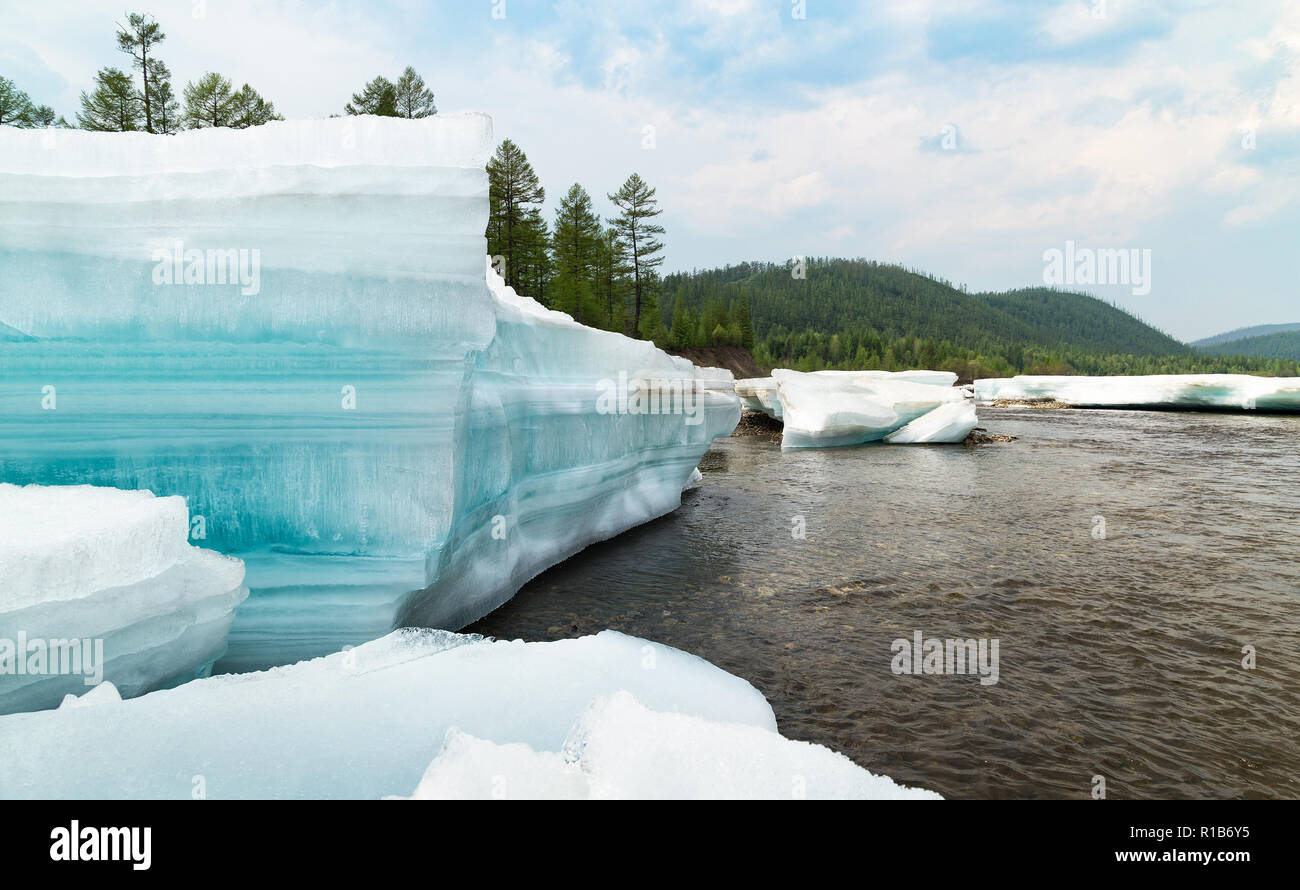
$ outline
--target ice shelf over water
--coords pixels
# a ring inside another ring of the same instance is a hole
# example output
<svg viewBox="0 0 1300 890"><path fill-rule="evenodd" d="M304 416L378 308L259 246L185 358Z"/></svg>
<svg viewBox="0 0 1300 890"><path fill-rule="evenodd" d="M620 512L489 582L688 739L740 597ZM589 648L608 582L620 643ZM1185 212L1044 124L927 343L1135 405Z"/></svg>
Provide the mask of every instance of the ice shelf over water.
<svg viewBox="0 0 1300 890"><path fill-rule="evenodd" d="M776 382L783 418L782 448L835 447L884 440L894 443L949 443L962 442L979 421L967 391L953 386L957 376L948 372L924 371L887 372L879 371L826 371L806 373L776 368L772 379Z"/></svg>
<svg viewBox="0 0 1300 890"><path fill-rule="evenodd" d="M189 515L181 497L156 498L151 492L84 486L18 486L0 483L0 713L56 707L66 694L83 695L92 684L106 679L128 696L203 676L223 653L236 606L246 598L241 561L189 545Z"/></svg>
<svg viewBox="0 0 1300 890"><path fill-rule="evenodd" d="M387 796L584 796L938 797L871 774L825 748L781 738L770 706L752 685L688 653L610 631L589 637L547 643L497 642L440 631L401 630L362 646L316 660L252 674L216 676L123 702L99 689L56 710L0 717L0 798L190 798L199 790L208 798L375 798Z"/></svg>
<svg viewBox="0 0 1300 890"><path fill-rule="evenodd" d="M1022 376L976 380L975 385L976 400L987 403L998 400L1027 401L1058 401L1080 407L1119 408L1161 408L1231 410L1291 411L1300 412L1300 378L1275 378L1236 374L1210 374L1206 375L1085 376Z"/></svg>
<svg viewBox="0 0 1300 890"><path fill-rule="evenodd" d="M380 636L402 623L458 628L500 605L533 575L587 546L672 510L712 439L735 428L739 400L709 384L682 411L637 412L623 398L601 401L628 380L648 379L695 389L695 366L641 341L588 328L511 291L486 269L487 159L493 147L490 120L467 113L413 121L365 116L275 123L242 131L212 129L169 136L0 128L0 479L17 483L86 483L182 496L207 528L203 546L243 558L252 595L239 609L222 669L238 670L301 660Z"/></svg>

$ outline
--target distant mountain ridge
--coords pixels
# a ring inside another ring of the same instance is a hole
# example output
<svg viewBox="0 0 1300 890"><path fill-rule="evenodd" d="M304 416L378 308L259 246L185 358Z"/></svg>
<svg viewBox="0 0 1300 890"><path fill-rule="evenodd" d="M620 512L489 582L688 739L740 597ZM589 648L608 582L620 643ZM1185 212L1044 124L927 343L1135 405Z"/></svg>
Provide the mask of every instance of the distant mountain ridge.
<svg viewBox="0 0 1300 890"><path fill-rule="evenodd" d="M1236 329L1231 331L1193 341L1189 344L1194 347L1206 347L1273 334L1295 331L1300 331L1300 322L1290 323L1258 325Z"/></svg>
<svg viewBox="0 0 1300 890"><path fill-rule="evenodd" d="M1243 356L1266 359L1300 359L1300 324L1293 327L1281 326L1269 326L1284 328L1270 333L1226 341L1219 341L1209 345L1197 345L1197 349L1204 354L1226 356Z"/></svg>

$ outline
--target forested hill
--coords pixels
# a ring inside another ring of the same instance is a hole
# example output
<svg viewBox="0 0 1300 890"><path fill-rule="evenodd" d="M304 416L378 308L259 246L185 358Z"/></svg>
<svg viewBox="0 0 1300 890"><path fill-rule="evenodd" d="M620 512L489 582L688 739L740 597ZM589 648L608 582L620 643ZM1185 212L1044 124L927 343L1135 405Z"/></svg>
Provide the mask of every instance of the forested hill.
<svg viewBox="0 0 1300 890"><path fill-rule="evenodd" d="M661 305L671 311L679 294L690 308L701 312L710 298L720 297L728 303L743 291L747 296L756 339L763 341L777 328L787 333L810 330L831 333L866 327L887 338L907 336L945 340L977 348L1017 343L1024 346L1071 347L1103 353L1168 354L1188 351L1188 347L1117 308L1088 295L1034 288L999 294L969 294L942 281L900 267L861 260L807 260L806 279L796 279L787 265L754 263L665 277Z"/></svg>
<svg viewBox="0 0 1300 890"><path fill-rule="evenodd" d="M1221 341L1208 345L1197 345L1197 349L1207 354L1229 356L1244 356L1267 359L1300 359L1300 324L1293 328L1260 335L1227 341Z"/></svg>
<svg viewBox="0 0 1300 890"><path fill-rule="evenodd" d="M803 278L796 277L790 264L750 263L666 276L662 284L660 303L670 327L678 310L695 317L722 317L726 308L744 304L752 320L753 351L761 363L810 369L824 367L946 366L962 374L1024 372L1134 373L1206 360L1193 349L1120 309L1089 295L1036 287L1001 293L969 293L948 282L900 267L861 259L807 259Z"/></svg>

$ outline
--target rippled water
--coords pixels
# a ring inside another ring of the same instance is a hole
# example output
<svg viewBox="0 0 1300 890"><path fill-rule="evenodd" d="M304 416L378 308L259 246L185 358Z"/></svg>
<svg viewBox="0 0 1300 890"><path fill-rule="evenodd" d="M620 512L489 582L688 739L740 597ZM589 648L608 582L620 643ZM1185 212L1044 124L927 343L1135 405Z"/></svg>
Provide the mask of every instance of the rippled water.
<svg viewBox="0 0 1300 890"><path fill-rule="evenodd" d="M769 698L784 734L834 747L874 771L954 797L1088 797L1096 774L1105 777L1109 798L1300 796L1300 417L1181 413L982 409L982 427L1021 437L1013 443L979 446L886 446L781 452L778 443L754 437L719 440L701 465L705 480L674 514L587 550L534 580L508 604L469 629L505 638L555 639L613 628L685 649L751 681ZM891 642L920 630L926 637L999 639L999 682L987 687L974 676L898 676L891 671ZM1246 645L1256 649L1256 669L1242 668ZM796 515L806 521L806 539L793 538ZM1097 515L1105 518L1105 539L1094 538Z"/></svg>

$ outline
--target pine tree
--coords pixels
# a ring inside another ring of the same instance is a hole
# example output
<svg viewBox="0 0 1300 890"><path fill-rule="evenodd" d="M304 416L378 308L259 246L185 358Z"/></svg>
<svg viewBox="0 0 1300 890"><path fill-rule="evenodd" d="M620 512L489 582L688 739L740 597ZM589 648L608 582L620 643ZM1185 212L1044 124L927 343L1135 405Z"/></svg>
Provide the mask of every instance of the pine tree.
<svg viewBox="0 0 1300 890"><path fill-rule="evenodd" d="M523 151L509 139L503 141L487 164L489 183L489 220L487 234L489 255L505 258L505 279L507 284L519 289L520 271L517 267L523 257L522 246L536 228L535 222L525 227L524 222L532 205L540 204L545 198L545 190Z"/></svg>
<svg viewBox="0 0 1300 890"><path fill-rule="evenodd" d="M241 129L258 126L274 120L284 120L282 116L277 113L273 103L267 101L246 82L240 89L232 94L229 106L229 124L232 128Z"/></svg>
<svg viewBox="0 0 1300 890"><path fill-rule="evenodd" d="M97 73L95 89L89 94L83 91L80 98L82 109L78 116L78 122L81 129L114 132L139 130L143 124L141 102L129 76L116 68L103 68Z"/></svg>
<svg viewBox="0 0 1300 890"><path fill-rule="evenodd" d="M601 232L600 220L595 213L590 196L578 183L574 183L562 199L557 209L552 238L555 277L553 282L552 299L557 307L570 314L580 323L591 324L596 313L593 304L595 295L594 282Z"/></svg>
<svg viewBox="0 0 1300 890"><path fill-rule="evenodd" d="M216 72L209 72L197 81L187 84L183 91L184 99L184 117L186 125L192 129L215 127L226 127L231 125L233 92L231 82Z"/></svg>
<svg viewBox="0 0 1300 890"><path fill-rule="evenodd" d="M519 293L530 296L549 307L553 307L553 300L550 287L553 276L553 265L550 248L551 240L547 225L539 207L528 207L523 214L517 230L519 237L517 259L519 267L519 284L515 287Z"/></svg>
<svg viewBox="0 0 1300 890"><path fill-rule="evenodd" d="M350 115L361 115L365 114L394 117L399 116L397 87L383 76L377 76L366 85L361 92L353 94L351 102L345 104L345 112Z"/></svg>
<svg viewBox="0 0 1300 890"><path fill-rule="evenodd" d="M395 85L397 115L409 119L423 118L437 113L434 94L431 90L427 88L424 81L412 66L407 66Z"/></svg>
<svg viewBox="0 0 1300 890"><path fill-rule="evenodd" d="M660 254L664 245L655 237L664 233L664 228L651 222L654 217L662 213L655 198L655 190L650 187L634 172L618 191L608 197L620 209L620 215L609 221L618 233L628 252L633 280L633 328L636 333L642 334L642 316L648 290L654 279L654 269L665 260ZM662 328L662 317L657 321Z"/></svg>
<svg viewBox="0 0 1300 890"><path fill-rule="evenodd" d="M28 95L17 88L13 81L0 75L0 125L24 128L32 126L32 116L35 110Z"/></svg>
<svg viewBox="0 0 1300 890"><path fill-rule="evenodd" d="M116 35L119 51L132 56L132 66L141 72L142 86L139 96L144 115L145 129L149 132L163 132L155 128L156 97L152 95L157 77L156 67L157 61L150 55L155 46L164 41L166 36L152 16L135 13L129 13L126 27L120 25ZM171 73L166 72L168 81Z"/></svg>
<svg viewBox="0 0 1300 890"><path fill-rule="evenodd" d="M154 59L150 63L152 81L146 106L149 113L147 117L152 120L153 132L163 134L174 134L180 129L182 122L179 103L175 96L171 82L171 72L161 60Z"/></svg>
<svg viewBox="0 0 1300 890"><path fill-rule="evenodd" d="M740 345L751 351L754 347L754 332L747 293L742 288L735 304L735 314L740 333Z"/></svg>
<svg viewBox="0 0 1300 890"><path fill-rule="evenodd" d="M636 333L640 338L662 346L667 344L669 340L669 332L664 323L663 317L658 305L655 287L657 276L651 269L648 279L644 282L645 286L643 293L643 312Z"/></svg>
<svg viewBox="0 0 1300 890"><path fill-rule="evenodd" d="M626 299L629 291L627 277L629 269L624 258L626 251L613 227L603 229L598 243L594 275L597 298L602 308L603 321L601 326L609 330L626 331Z"/></svg>
<svg viewBox="0 0 1300 890"><path fill-rule="evenodd" d="M39 106L34 106L30 118L30 125L34 128L46 128L58 126L61 119L56 119L56 114L51 106L44 105ZM66 127L66 121L62 121L62 125Z"/></svg>
<svg viewBox="0 0 1300 890"><path fill-rule="evenodd" d="M673 348L680 349L690 346L693 338L693 332L694 322L685 300L684 295L679 293L675 301L668 344Z"/></svg>

